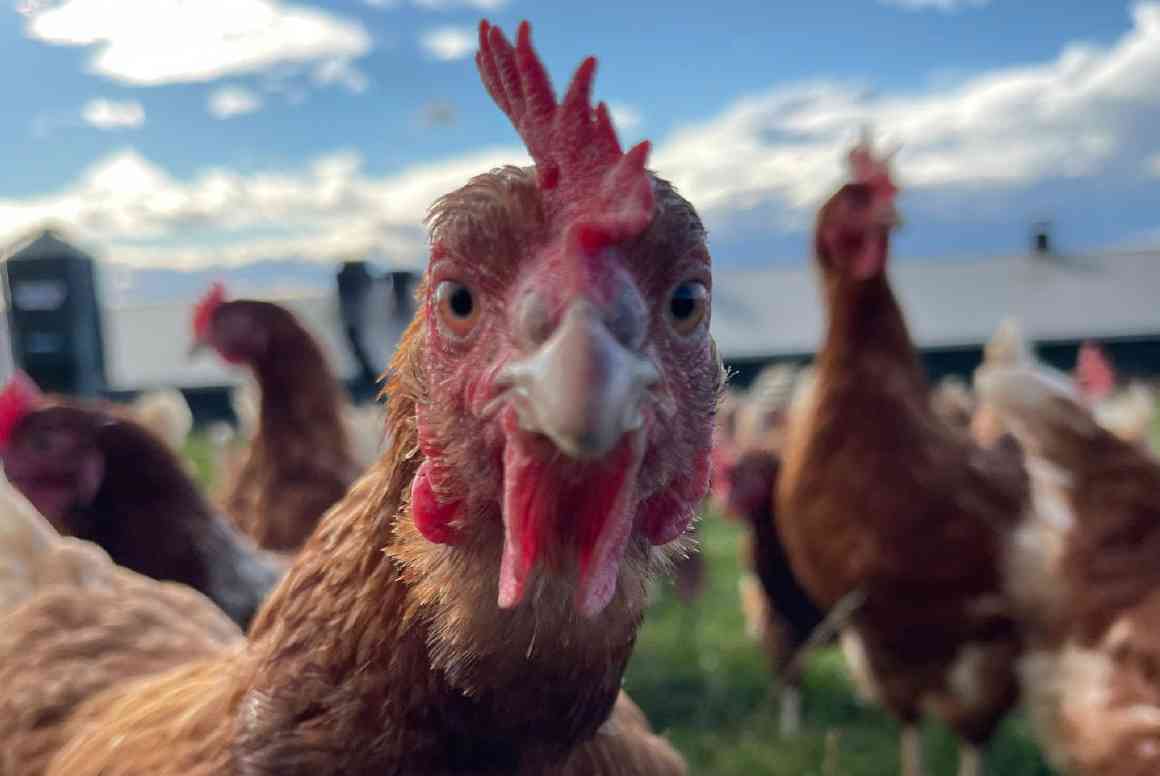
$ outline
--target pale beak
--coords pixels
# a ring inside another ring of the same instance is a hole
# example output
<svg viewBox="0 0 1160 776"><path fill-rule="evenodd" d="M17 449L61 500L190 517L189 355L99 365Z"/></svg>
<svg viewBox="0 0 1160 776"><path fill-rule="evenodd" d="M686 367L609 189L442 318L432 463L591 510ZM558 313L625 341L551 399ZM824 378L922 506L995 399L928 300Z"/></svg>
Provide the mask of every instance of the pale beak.
<svg viewBox="0 0 1160 776"><path fill-rule="evenodd" d="M649 388L659 380L657 369L650 360L626 347L614 337L602 320L597 309L587 301L578 301L569 306L556 330L534 353L505 367L497 378L500 385L511 387L514 405L523 430L544 434L567 456L578 459L598 459L612 450L628 432L639 429L643 423L642 406Z"/></svg>

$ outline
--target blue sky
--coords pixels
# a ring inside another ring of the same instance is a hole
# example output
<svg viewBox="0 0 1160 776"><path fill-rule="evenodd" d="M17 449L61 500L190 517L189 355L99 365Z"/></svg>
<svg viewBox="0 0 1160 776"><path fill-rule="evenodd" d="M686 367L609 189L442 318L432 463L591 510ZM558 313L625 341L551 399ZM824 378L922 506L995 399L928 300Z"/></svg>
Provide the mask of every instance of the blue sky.
<svg viewBox="0 0 1160 776"><path fill-rule="evenodd" d="M868 122L885 140L902 142L898 163L908 224L896 243L900 256L957 258L1021 251L1030 221L1051 218L1064 250L1160 244L1160 0L1134 3L1105 0L823 0L795 4L745 0L692 3L520 0L343 0L293 3L262 0L6 0L0 15L0 66L6 74L0 184L0 242L7 242L45 220L55 220L108 261L130 267L197 269L262 261L328 262L364 257L415 265L424 258L423 211L433 198L497 163L525 161L515 133L482 91L473 63L475 24L485 15L511 32L522 17L533 21L536 43L559 89L584 55L600 58L596 95L612 103L624 140L653 139L655 170L676 182L709 221L717 264L735 266L803 260L811 214L842 174L842 151Z"/></svg>

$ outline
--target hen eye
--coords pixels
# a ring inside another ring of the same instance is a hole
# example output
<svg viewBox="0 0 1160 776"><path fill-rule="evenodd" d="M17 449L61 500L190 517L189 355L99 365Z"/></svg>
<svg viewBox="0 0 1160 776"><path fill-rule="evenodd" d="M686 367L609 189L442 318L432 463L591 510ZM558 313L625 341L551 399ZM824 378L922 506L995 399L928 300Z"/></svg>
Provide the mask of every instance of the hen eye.
<svg viewBox="0 0 1160 776"><path fill-rule="evenodd" d="M668 315L675 330L680 334L686 335L692 333L702 321L706 313L708 298L708 291L704 284L694 281L690 281L679 284L674 290L669 302Z"/></svg>
<svg viewBox="0 0 1160 776"><path fill-rule="evenodd" d="M435 303L442 322L455 336L464 337L471 333L478 321L480 312L478 301L470 288L458 281L443 281L437 287L435 293Z"/></svg>

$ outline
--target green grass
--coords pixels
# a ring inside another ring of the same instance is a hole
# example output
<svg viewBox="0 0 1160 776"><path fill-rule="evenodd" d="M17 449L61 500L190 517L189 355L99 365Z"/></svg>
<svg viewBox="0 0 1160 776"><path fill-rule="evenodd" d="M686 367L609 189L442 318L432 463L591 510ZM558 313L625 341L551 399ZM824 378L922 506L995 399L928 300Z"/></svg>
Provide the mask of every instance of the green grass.
<svg viewBox="0 0 1160 776"><path fill-rule="evenodd" d="M774 679L757 644L746 638L737 590L739 526L710 516L703 523L702 542L709 569L709 583L702 599L693 608L685 608L666 586L649 612L625 680L625 688L653 722L687 758L691 773L715 776L759 776L765 774L796 776L881 776L898 773L897 725L878 709L859 704L845 673L842 658L834 648L817 652L809 661L804 692L804 731L798 739L779 739L777 703L769 694ZM990 745L987 762L989 776L1046 776L1052 773L1043 762L1022 717L1013 714ZM956 773L957 748L949 732L933 722L925 729L925 750L931 776ZM831 731L836 738L837 760L833 773L823 773L826 736Z"/></svg>
<svg viewBox="0 0 1160 776"><path fill-rule="evenodd" d="M215 453L212 444L204 434L190 434L186 441L184 453L193 465L198 479L207 489L213 484L213 462Z"/></svg>

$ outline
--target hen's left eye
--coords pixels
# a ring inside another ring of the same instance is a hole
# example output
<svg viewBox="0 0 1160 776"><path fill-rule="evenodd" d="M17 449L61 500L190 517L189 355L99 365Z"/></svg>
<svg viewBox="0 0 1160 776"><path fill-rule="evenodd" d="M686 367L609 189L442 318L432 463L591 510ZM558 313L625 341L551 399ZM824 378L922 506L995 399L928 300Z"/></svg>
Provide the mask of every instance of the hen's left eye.
<svg viewBox="0 0 1160 776"><path fill-rule="evenodd" d="M681 334L688 334L695 330L705 316L708 299L708 291L704 284L694 281L689 281L680 284L674 290L669 302L668 316L677 332Z"/></svg>
<svg viewBox="0 0 1160 776"><path fill-rule="evenodd" d="M480 306L472 290L464 284L456 281L442 281L437 287L435 293L435 301L439 316L446 327L456 336L464 337L471 333L478 321L480 314Z"/></svg>

